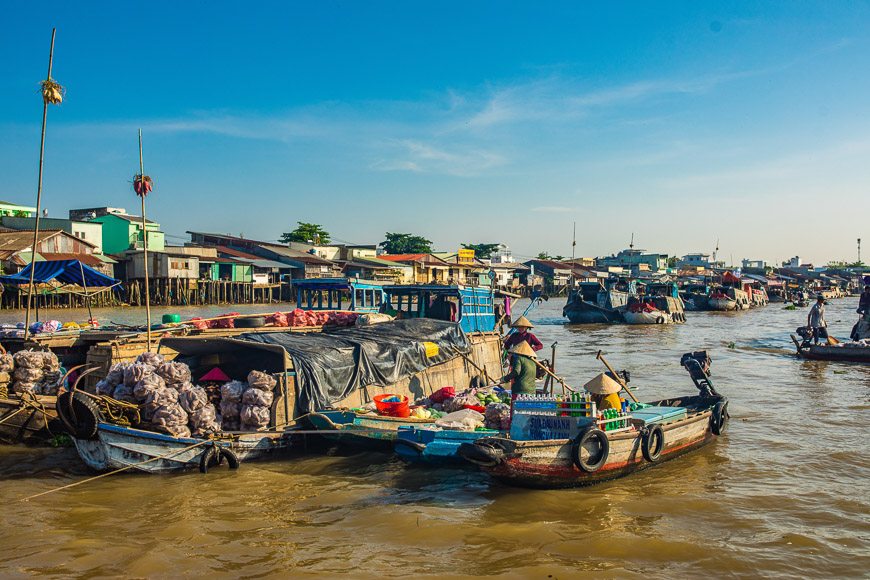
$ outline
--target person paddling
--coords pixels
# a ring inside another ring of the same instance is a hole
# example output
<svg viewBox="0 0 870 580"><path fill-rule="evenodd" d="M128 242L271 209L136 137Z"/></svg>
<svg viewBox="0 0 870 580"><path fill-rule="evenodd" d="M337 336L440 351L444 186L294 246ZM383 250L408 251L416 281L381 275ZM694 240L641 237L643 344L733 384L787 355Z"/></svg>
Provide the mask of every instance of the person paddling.
<svg viewBox="0 0 870 580"><path fill-rule="evenodd" d="M530 346L533 351L538 351L542 349L543 345L539 339L532 333L528 331L535 326L523 316L521 316L510 326L517 331L504 340L504 349L509 350L520 343L525 342Z"/></svg>
<svg viewBox="0 0 870 580"><path fill-rule="evenodd" d="M807 321L807 325L812 331L814 344L818 344L819 338L828 339L826 327L827 326L824 314L826 310L824 306L827 302L823 295L819 294L815 305L809 310Z"/></svg>
<svg viewBox="0 0 870 580"><path fill-rule="evenodd" d="M517 395L522 394L534 395L536 392L535 382L537 365L535 363L536 354L526 341L521 341L509 351L512 356L511 371L502 377L501 384L512 381L511 387L512 399L516 399Z"/></svg>

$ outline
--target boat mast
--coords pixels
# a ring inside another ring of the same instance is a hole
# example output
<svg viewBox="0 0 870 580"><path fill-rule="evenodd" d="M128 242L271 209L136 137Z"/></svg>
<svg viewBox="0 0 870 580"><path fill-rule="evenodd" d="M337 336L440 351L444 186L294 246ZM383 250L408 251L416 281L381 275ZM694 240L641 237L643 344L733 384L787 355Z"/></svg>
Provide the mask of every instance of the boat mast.
<svg viewBox="0 0 870 580"><path fill-rule="evenodd" d="M576 221L574 221L573 224L572 252L571 265L571 289L573 289L575 284L575 259L576 237ZM860 260L860 249L859 251L859 262ZM860 246L860 239L859 241L859 248ZM569 295L570 297L570 290Z"/></svg>

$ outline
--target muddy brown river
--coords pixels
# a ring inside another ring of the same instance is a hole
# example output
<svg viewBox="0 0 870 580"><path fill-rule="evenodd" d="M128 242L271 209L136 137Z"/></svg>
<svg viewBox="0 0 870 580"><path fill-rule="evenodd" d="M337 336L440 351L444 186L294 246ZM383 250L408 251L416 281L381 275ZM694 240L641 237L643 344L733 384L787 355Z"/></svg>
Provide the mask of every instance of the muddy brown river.
<svg viewBox="0 0 870 580"><path fill-rule="evenodd" d="M579 386L604 368L594 355L600 348L615 369L628 369L641 401L693 393L696 389L678 361L684 351L707 349L712 357L713 384L730 398L731 421L724 436L702 450L623 479L585 489L550 491L516 489L495 482L480 472L409 467L387 454L331 456L302 449L279 462L243 464L238 473L221 469L170 476L123 474L103 478L23 503L20 498L91 477L73 450L0 446L0 494L4 499L0 560L1 576L258 578L265 577L476 577L543 578L804 577L848 578L870 576L870 365L799 361L787 334L806 322L807 308L789 312L777 304L743 313L688 313L687 324L671 326L570 325L560 316L564 300L553 299L534 311L530 317L549 357L551 343L558 341L556 367L571 386ZM856 316L857 298L832 300L827 315L832 336L846 340ZM94 311L102 321L132 322L144 316L138 309ZM199 309L205 316L230 311L264 311L264 306ZM85 321L81 311L50 312L61 321ZM0 322L23 318L20 314L2 313Z"/></svg>

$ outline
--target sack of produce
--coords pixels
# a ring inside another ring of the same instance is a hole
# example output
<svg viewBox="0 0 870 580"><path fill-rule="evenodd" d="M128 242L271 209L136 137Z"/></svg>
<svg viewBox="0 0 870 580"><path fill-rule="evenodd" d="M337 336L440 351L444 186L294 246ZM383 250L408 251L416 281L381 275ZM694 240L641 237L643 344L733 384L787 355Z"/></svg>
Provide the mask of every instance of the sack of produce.
<svg viewBox="0 0 870 580"><path fill-rule="evenodd" d="M60 386L57 381L45 381L39 384L39 394L47 396L56 396L59 390Z"/></svg>
<svg viewBox="0 0 870 580"><path fill-rule="evenodd" d="M191 380L191 374L190 369L187 364L176 362L164 362L155 368L155 373L161 376L167 384L172 384L190 382Z"/></svg>
<svg viewBox="0 0 870 580"><path fill-rule="evenodd" d="M359 316L355 321L355 326L367 326L393 320L393 317L387 314L381 313L367 313Z"/></svg>
<svg viewBox="0 0 870 580"><path fill-rule="evenodd" d="M280 312L276 312L275 314L270 316L266 318L266 323L276 327L288 327L288 321L287 317L284 313Z"/></svg>
<svg viewBox="0 0 870 580"><path fill-rule="evenodd" d="M241 407L240 419L242 424L252 427L259 428L268 426L270 418L270 408L250 405L246 405Z"/></svg>
<svg viewBox="0 0 870 580"><path fill-rule="evenodd" d="M221 398L222 402L241 402L242 395L248 386L246 384L239 381L231 381L221 386Z"/></svg>
<svg viewBox="0 0 870 580"><path fill-rule="evenodd" d="M134 388L130 387L125 384L121 384L116 387L114 391L112 396L115 400L120 401L138 404L138 400L136 398L134 394Z"/></svg>
<svg viewBox="0 0 870 580"><path fill-rule="evenodd" d="M208 404L208 395L202 387L191 386L179 393L179 403L186 412L192 413L204 407Z"/></svg>
<svg viewBox="0 0 870 580"><path fill-rule="evenodd" d="M161 428L176 438L191 438L191 433L187 425L171 424L169 425L161 425Z"/></svg>
<svg viewBox="0 0 870 580"><path fill-rule="evenodd" d="M150 422L157 410L163 406L158 404L152 403L146 403L140 406L140 416L143 421Z"/></svg>
<svg viewBox="0 0 870 580"><path fill-rule="evenodd" d="M14 360L13 355L6 353L2 353L0 356L0 372L12 372L14 365Z"/></svg>
<svg viewBox="0 0 870 580"><path fill-rule="evenodd" d="M238 421L241 411L241 403L238 402L222 400L220 404L220 412L223 419L231 421Z"/></svg>
<svg viewBox="0 0 870 580"><path fill-rule="evenodd" d="M103 380L98 382L95 387L95 393L100 396L112 397L117 386L107 380Z"/></svg>
<svg viewBox="0 0 870 580"><path fill-rule="evenodd" d="M112 365L107 374L105 380L116 386L120 384L124 381L125 371L130 364L131 363L121 362Z"/></svg>
<svg viewBox="0 0 870 580"><path fill-rule="evenodd" d="M245 391L242 398L242 404L252 406L271 407L273 399L273 395L271 392L262 390L256 388L252 388Z"/></svg>
<svg viewBox="0 0 870 580"><path fill-rule="evenodd" d="M209 328L209 323L204 320L200 317L196 317L187 322L196 329L204 330Z"/></svg>
<svg viewBox="0 0 870 580"><path fill-rule="evenodd" d="M150 352L144 352L137 356L134 363L140 363L149 365L156 368L161 365L165 362L165 357L157 353L148 351Z"/></svg>
<svg viewBox="0 0 870 580"><path fill-rule="evenodd" d="M270 374L263 372L254 370L249 373L247 379L249 387L266 391L272 391L277 384L277 380Z"/></svg>
<svg viewBox="0 0 870 580"><path fill-rule="evenodd" d="M142 378L133 389L133 394L139 402L144 402L152 391L166 386L162 378L155 374L149 374Z"/></svg>
<svg viewBox="0 0 870 580"><path fill-rule="evenodd" d="M145 402L149 404L155 404L163 406L167 406L176 405L178 402L178 392L170 387L161 387L153 390L148 394Z"/></svg>
<svg viewBox="0 0 870 580"><path fill-rule="evenodd" d="M504 420L506 418L509 425L510 419L510 405L502 403L492 403L487 405L484 413L485 419L485 425L488 429L503 430Z"/></svg>
<svg viewBox="0 0 870 580"><path fill-rule="evenodd" d="M443 387L428 397L434 403L444 403L444 401L455 396L455 389L452 387Z"/></svg>
<svg viewBox="0 0 870 580"><path fill-rule="evenodd" d="M17 381L13 385L13 391L18 394L22 395L26 393L33 394L38 394L38 383L27 382Z"/></svg>
<svg viewBox="0 0 870 580"><path fill-rule="evenodd" d="M217 414L213 405L208 404L190 413L189 414L189 426L195 437L204 437L211 433L220 432L221 426L217 419Z"/></svg>
<svg viewBox="0 0 870 580"><path fill-rule="evenodd" d="M27 368L42 369L43 365L43 353L31 350L22 350L14 354L13 357L15 367L19 368L23 367Z"/></svg>
<svg viewBox="0 0 870 580"><path fill-rule="evenodd" d="M20 367L13 372L13 376L16 380L24 382L30 382L35 383L43 380L43 372L42 368Z"/></svg>
<svg viewBox="0 0 870 580"><path fill-rule="evenodd" d="M58 358L53 352L47 351L42 353L43 355L43 370L47 372L54 372L58 371L60 367L60 363Z"/></svg>
<svg viewBox="0 0 870 580"><path fill-rule="evenodd" d="M151 422L156 425L164 426L173 425L182 425L186 427L188 422L188 415L177 403L170 405L162 405L157 409L152 418Z"/></svg>
<svg viewBox="0 0 870 580"><path fill-rule="evenodd" d="M180 383L168 383L167 386L179 392L179 394L187 390L193 386L191 382L184 382Z"/></svg>
<svg viewBox="0 0 870 580"><path fill-rule="evenodd" d="M471 406L480 406L480 401L476 396L469 394L462 394L446 400L442 403L444 410L450 413L456 412L466 408L466 405Z"/></svg>
<svg viewBox="0 0 870 580"><path fill-rule="evenodd" d="M124 371L124 378L123 383L132 388L144 377L153 373L153 367L143 363L133 363L126 367Z"/></svg>
<svg viewBox="0 0 870 580"><path fill-rule="evenodd" d="M239 312L232 312L234 313L223 314L219 316L224 317L228 318L221 318L213 322L214 327L222 329L230 329L235 328L234 323L234 317L239 316Z"/></svg>
<svg viewBox="0 0 870 580"><path fill-rule="evenodd" d="M484 427L484 416L480 413L471 409L462 409L462 410L450 413L435 421L435 425L444 429L453 430L473 431L478 427Z"/></svg>

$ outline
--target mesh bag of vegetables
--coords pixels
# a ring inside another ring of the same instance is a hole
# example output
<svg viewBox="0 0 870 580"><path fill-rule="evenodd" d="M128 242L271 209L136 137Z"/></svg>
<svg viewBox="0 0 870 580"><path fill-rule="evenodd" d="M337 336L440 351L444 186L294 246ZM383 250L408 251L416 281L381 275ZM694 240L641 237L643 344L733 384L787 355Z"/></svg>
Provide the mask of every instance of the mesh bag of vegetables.
<svg viewBox="0 0 870 580"><path fill-rule="evenodd" d="M174 405L178 403L178 392L172 388L166 387L161 387L153 390L148 394L145 402L151 404L156 404L164 406Z"/></svg>
<svg viewBox="0 0 870 580"><path fill-rule="evenodd" d="M136 386L136 384L146 376L153 373L153 367L143 363L134 363L125 368L124 373L124 378L123 383L132 388Z"/></svg>
<svg viewBox="0 0 870 580"><path fill-rule="evenodd" d="M113 396L116 385L106 380L98 382L95 387L95 393L100 396L111 397Z"/></svg>
<svg viewBox="0 0 870 580"><path fill-rule="evenodd" d="M114 392L112 396L115 400L137 404L139 404L133 392L135 388L130 387L125 384L121 384L116 387Z"/></svg>
<svg viewBox="0 0 870 580"><path fill-rule="evenodd" d="M144 402L152 391L166 386L162 378L155 374L148 374L135 384L137 385L133 389L133 394L139 402Z"/></svg>
<svg viewBox="0 0 870 580"><path fill-rule="evenodd" d="M43 378L43 372L42 368L24 367L18 367L13 373L13 377L18 381L35 383L41 381Z"/></svg>
<svg viewBox="0 0 870 580"><path fill-rule="evenodd" d="M131 363L121 362L112 365L107 374L105 380L110 383L116 386L120 384L124 381L125 371L130 364Z"/></svg>
<svg viewBox="0 0 870 580"><path fill-rule="evenodd" d="M166 362L156 367L155 372L161 376L168 384L173 384L189 382L191 381L191 374L190 369L187 364L176 362Z"/></svg>
<svg viewBox="0 0 870 580"><path fill-rule="evenodd" d="M179 403L186 412L192 413L204 407L208 404L208 396L204 389L195 386L191 386L179 393Z"/></svg>
<svg viewBox="0 0 870 580"><path fill-rule="evenodd" d="M221 415L224 420L234 421L238 421L241 411L241 403L238 402L222 400L220 404L220 409Z"/></svg>
<svg viewBox="0 0 870 580"><path fill-rule="evenodd" d="M58 371L60 367L60 363L58 358L53 352L47 351L43 353L43 363L42 367L44 371L49 372L54 372Z"/></svg>
<svg viewBox="0 0 870 580"><path fill-rule="evenodd" d="M19 368L23 367L28 368L41 369L43 366L43 353L31 350L25 350L17 352L13 355L14 365Z"/></svg>
<svg viewBox="0 0 870 580"><path fill-rule="evenodd" d="M230 402L241 402L242 396L247 387L245 383L238 381L231 381L221 386L221 399L223 403L225 401Z"/></svg>
<svg viewBox="0 0 870 580"><path fill-rule="evenodd" d="M277 380L270 374L263 372L254 370L249 373L247 378L249 387L266 391L272 391L277 384Z"/></svg>
<svg viewBox="0 0 870 580"><path fill-rule="evenodd" d="M154 352L143 352L136 358L135 363L141 363L146 364L156 368L161 365L166 361L164 356Z"/></svg>
<svg viewBox="0 0 870 580"><path fill-rule="evenodd" d="M189 414L189 426L193 434L198 437L203 437L221 430L221 426L217 419L217 414L213 405L208 404Z"/></svg>
<svg viewBox="0 0 870 580"><path fill-rule="evenodd" d="M247 426L256 429L268 426L270 418L270 410L266 407L251 405L246 405L241 408L240 420L243 426Z"/></svg>
<svg viewBox="0 0 870 580"><path fill-rule="evenodd" d="M271 407L273 399L273 395L271 392L262 390L257 388L252 388L244 391L242 398L242 404L250 406Z"/></svg>

